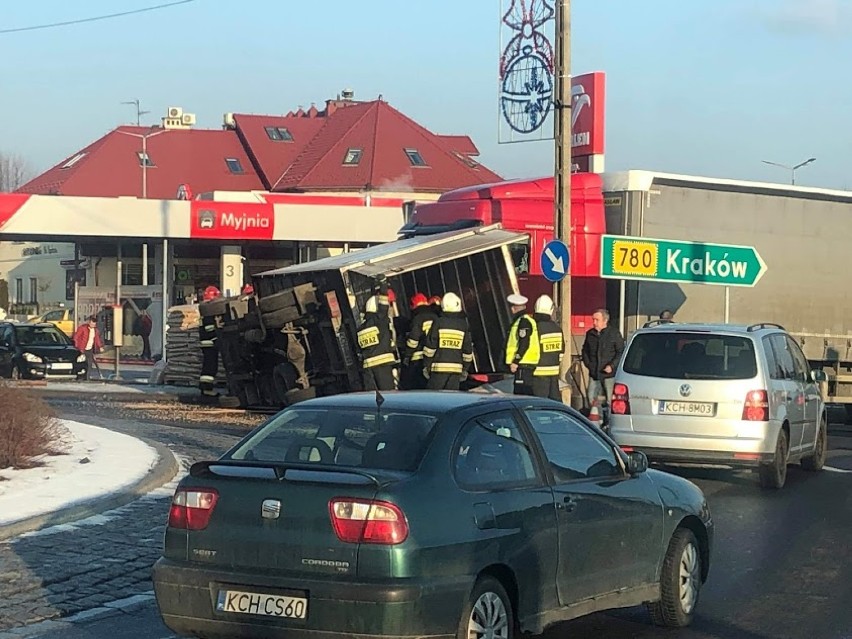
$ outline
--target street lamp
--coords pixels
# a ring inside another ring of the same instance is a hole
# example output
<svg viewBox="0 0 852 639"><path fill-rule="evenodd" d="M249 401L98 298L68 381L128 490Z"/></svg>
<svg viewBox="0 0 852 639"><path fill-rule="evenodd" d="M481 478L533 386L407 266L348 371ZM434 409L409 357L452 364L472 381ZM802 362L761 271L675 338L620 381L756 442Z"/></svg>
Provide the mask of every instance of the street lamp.
<svg viewBox="0 0 852 639"><path fill-rule="evenodd" d="M791 185L795 185L795 171L815 161L817 159L812 157L798 164L791 166L779 163L763 160L762 162L766 164L783 168L791 172Z"/></svg>
<svg viewBox="0 0 852 639"><path fill-rule="evenodd" d="M160 130L153 131L143 134L132 133L127 131L117 130L115 132L125 135L142 139L142 156L140 159L142 170L142 199L147 199L147 170L149 162L147 151L147 139L169 131L169 129L158 129Z"/></svg>
<svg viewBox="0 0 852 639"><path fill-rule="evenodd" d="M170 129L161 129L143 134L133 133L116 129L117 133L141 139L142 143L142 154L140 160L142 171L142 199L147 199L147 170L149 162L147 151L147 139L168 132ZM118 251L116 266L116 304L121 305L122 264L120 250ZM115 347L114 377L116 381L120 381L120 347L117 343ZM148 285L147 252L147 242L143 242L143 285ZM113 332L115 334L122 327L114 327ZM165 309L165 296L163 303ZM164 283L165 281L165 269L164 271Z"/></svg>

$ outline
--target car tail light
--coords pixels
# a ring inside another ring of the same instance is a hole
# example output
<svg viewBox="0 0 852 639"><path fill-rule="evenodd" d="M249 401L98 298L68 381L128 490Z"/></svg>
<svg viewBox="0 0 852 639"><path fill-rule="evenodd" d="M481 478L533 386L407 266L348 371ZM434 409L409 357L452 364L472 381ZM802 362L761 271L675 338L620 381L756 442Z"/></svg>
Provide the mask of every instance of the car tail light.
<svg viewBox="0 0 852 639"><path fill-rule="evenodd" d="M613 388L613 393L610 405L612 413L618 415L629 415L630 413L629 388L624 383L616 383Z"/></svg>
<svg viewBox="0 0 852 639"><path fill-rule="evenodd" d="M169 513L168 525L173 528L192 530L202 530L207 527L218 499L218 493L215 489L205 488L178 488L173 498Z"/></svg>
<svg viewBox="0 0 852 639"><path fill-rule="evenodd" d="M349 543L366 543L392 545L402 543L408 537L409 529L404 513L395 505L385 501L338 498L329 502L331 520L336 534L341 541Z"/></svg>
<svg viewBox="0 0 852 639"><path fill-rule="evenodd" d="M748 421L768 421L769 417L769 411L768 394L766 390L755 390L749 392L746 397L743 412L742 419Z"/></svg>

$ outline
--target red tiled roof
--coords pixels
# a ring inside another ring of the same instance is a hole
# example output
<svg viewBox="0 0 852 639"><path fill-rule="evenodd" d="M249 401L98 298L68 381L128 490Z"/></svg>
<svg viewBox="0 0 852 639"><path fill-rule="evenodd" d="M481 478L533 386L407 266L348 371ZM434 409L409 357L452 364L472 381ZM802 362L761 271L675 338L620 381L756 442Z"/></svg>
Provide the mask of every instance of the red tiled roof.
<svg viewBox="0 0 852 639"><path fill-rule="evenodd" d="M468 157L476 148L467 136L439 136L429 131L383 101L378 100L359 104L336 112L273 187L276 191L291 190L371 189L406 191L440 192L469 185L501 180L501 177ZM349 149L359 149L362 155L358 164L353 166L342 163ZM414 166L406 153L406 149L418 151L426 166Z"/></svg>
<svg viewBox="0 0 852 639"><path fill-rule="evenodd" d="M317 118L255 115L246 115L236 114L234 118L237 132L266 188L270 188L310 142L326 121L322 118ZM271 139L266 131L266 127L277 127L286 128L292 137L292 141Z"/></svg>
<svg viewBox="0 0 852 639"><path fill-rule="evenodd" d="M87 153L70 168L61 168L66 160L21 187L18 191L28 193L91 196L142 196L142 168L138 154L142 148L142 139L124 133L140 134L158 132L147 139L147 154L154 166L147 169L147 197L154 199L174 199L180 184L188 184L194 193L216 190L248 191L264 189L235 131L211 130L151 129L147 127L122 126L106 135L81 151ZM238 159L245 173L235 175L227 168L226 158Z"/></svg>
<svg viewBox="0 0 852 639"><path fill-rule="evenodd" d="M330 100L322 112L314 106L281 116L234 114L234 127L225 130L175 129L121 126L21 187L18 192L46 194L93 196L142 196L142 168L137 154L143 148L139 134L148 133L148 156L155 166L147 169L147 197L158 199L175 198L179 185L187 184L193 192L269 190L282 191L345 191L377 190L415 192L439 192L482 183L500 181L501 177L471 159L479 153L469 136L457 135L442 136L432 133L381 100L366 102ZM292 140L271 138L266 127L286 128ZM358 164L344 165L348 149L360 149L361 156ZM426 165L414 167L405 150L416 150ZM225 158L237 159L244 172L237 174L230 171ZM66 169L61 167L81 153L81 157Z"/></svg>

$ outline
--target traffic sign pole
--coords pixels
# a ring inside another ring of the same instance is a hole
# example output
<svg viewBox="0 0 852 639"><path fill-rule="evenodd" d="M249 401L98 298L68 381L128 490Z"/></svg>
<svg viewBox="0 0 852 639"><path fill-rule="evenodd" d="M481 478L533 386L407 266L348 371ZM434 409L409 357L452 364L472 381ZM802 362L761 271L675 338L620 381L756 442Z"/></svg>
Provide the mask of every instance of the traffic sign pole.
<svg viewBox="0 0 852 639"><path fill-rule="evenodd" d="M570 0L559 0L556 7L555 26L557 42L555 57L555 75L557 98L555 105L555 189L554 236L570 247L571 243L571 122L572 118L570 28ZM556 285L556 300L560 310L560 324L565 341L565 350L560 377L567 382L567 388L563 395L564 403L571 404L571 381L570 374L572 359L572 334L571 279L569 274Z"/></svg>

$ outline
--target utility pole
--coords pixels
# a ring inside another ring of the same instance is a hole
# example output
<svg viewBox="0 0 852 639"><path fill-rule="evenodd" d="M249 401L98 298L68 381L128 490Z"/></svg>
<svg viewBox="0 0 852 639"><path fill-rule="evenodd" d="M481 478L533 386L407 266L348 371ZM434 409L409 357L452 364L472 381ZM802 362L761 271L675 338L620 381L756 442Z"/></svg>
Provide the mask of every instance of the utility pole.
<svg viewBox="0 0 852 639"><path fill-rule="evenodd" d="M139 99L134 99L136 100L122 102L123 105L134 105L136 109L136 126L141 126L141 116L145 115L150 113L150 111L141 110L141 104Z"/></svg>
<svg viewBox="0 0 852 639"><path fill-rule="evenodd" d="M570 0L558 0L556 12L556 35L557 41L555 63L555 74L557 98L555 106L555 204L554 237L564 242L571 249L571 148L572 136L571 132L572 110L570 31ZM566 403L570 404L572 388L570 376L573 346L572 331L571 278L569 265L568 273L557 285L557 303L560 310L562 332L565 339L565 348L561 376L568 383Z"/></svg>

